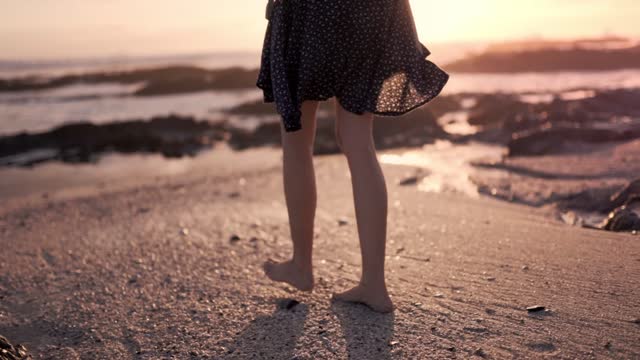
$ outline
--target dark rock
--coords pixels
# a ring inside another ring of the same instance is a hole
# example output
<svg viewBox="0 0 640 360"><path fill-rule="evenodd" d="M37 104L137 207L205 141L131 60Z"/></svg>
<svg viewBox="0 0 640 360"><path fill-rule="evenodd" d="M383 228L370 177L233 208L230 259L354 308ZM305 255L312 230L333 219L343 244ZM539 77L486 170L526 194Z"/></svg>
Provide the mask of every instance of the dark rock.
<svg viewBox="0 0 640 360"><path fill-rule="evenodd" d="M267 146L280 146L281 142L281 126L280 122L266 122L261 124L253 130L232 128L228 130L230 135L228 140L229 146L236 150L242 150L254 147Z"/></svg>
<svg viewBox="0 0 640 360"><path fill-rule="evenodd" d="M640 230L640 217L633 210L626 206L621 206L610 213L608 217L603 224L602 229L610 231L618 232L631 231L636 231Z"/></svg>
<svg viewBox="0 0 640 360"><path fill-rule="evenodd" d="M486 333L488 330L486 328L478 327L464 327L463 330L467 332L474 333Z"/></svg>
<svg viewBox="0 0 640 360"><path fill-rule="evenodd" d="M13 347L6 338L0 335L0 349L12 349Z"/></svg>
<svg viewBox="0 0 640 360"><path fill-rule="evenodd" d="M475 350L473 354L480 357L485 358L487 355L482 348L479 348Z"/></svg>
<svg viewBox="0 0 640 360"><path fill-rule="evenodd" d="M417 171L416 171L415 175L409 176L401 180L398 184L398 185L403 186L411 186L416 185L426 177L429 176L431 172L425 169L421 169Z"/></svg>
<svg viewBox="0 0 640 360"><path fill-rule="evenodd" d="M619 190L619 186L605 186L607 187L585 189L585 190L559 198L550 198L549 201L557 201L560 208L566 210L579 210L589 212L607 213L616 208L611 206L611 197Z"/></svg>
<svg viewBox="0 0 640 360"><path fill-rule="evenodd" d="M240 236L239 236L235 234L231 235L231 236L229 240L231 243L235 243L241 240Z"/></svg>
<svg viewBox="0 0 640 360"><path fill-rule="evenodd" d="M90 123L79 123L64 125L44 133L30 134L24 133L12 136L0 137L0 165L12 165L27 166L51 160L60 160L65 162L78 163L95 161L97 156L103 152L112 151L124 153L145 152L160 153L167 157L193 156L203 149L212 147L214 142L224 140L226 131L226 123L214 124L204 121L197 121L193 118L170 115L165 117L156 117L148 121L136 120L98 125ZM17 154L27 154L18 157Z"/></svg>
<svg viewBox="0 0 640 360"><path fill-rule="evenodd" d="M538 305L534 305L534 306L527 307L526 310L530 313L536 313L541 312L546 310L547 309L543 306Z"/></svg>
<svg viewBox="0 0 640 360"><path fill-rule="evenodd" d="M339 220L338 218L338 222L337 220L339 226L345 226L349 224L349 223L348 219L344 218L340 218Z"/></svg>
<svg viewBox="0 0 640 360"><path fill-rule="evenodd" d="M438 124L435 117L425 106L402 116L394 117L376 117L374 124L373 136L377 149L387 149L397 147L406 147L419 146L430 143L439 138L447 138L448 134ZM229 128L229 144L233 149L240 150L260 146L281 146L281 121L261 123L255 130ZM336 140L335 123L334 116L321 116L317 121L316 137L314 143L314 153L318 155L335 154L342 152ZM254 104L249 107L258 106Z"/></svg>
<svg viewBox="0 0 640 360"><path fill-rule="evenodd" d="M210 70L189 66L170 66L155 68L116 72L100 72L72 75L66 75L52 78L28 77L0 80L0 92L28 91L50 89L80 83L98 84L103 83L116 83L127 84L146 83L143 87L135 93L140 96L173 94L211 90L223 90L249 88L254 88L258 73L257 69L249 70L238 67L223 69Z"/></svg>
<svg viewBox="0 0 640 360"><path fill-rule="evenodd" d="M276 109L273 103L266 103L261 100L257 100L259 101L250 102L239 105L228 110L226 112L230 114L243 115L253 115L258 116L273 115L277 115Z"/></svg>
<svg viewBox="0 0 640 360"><path fill-rule="evenodd" d="M397 117L377 117L374 124L374 140L378 149L386 149L398 147L415 147L434 142L435 139L448 138L449 136L439 125L435 116L429 110L427 106L417 109L405 115Z"/></svg>
<svg viewBox="0 0 640 360"><path fill-rule="evenodd" d="M584 143L599 143L628 141L636 138L640 138L640 126L627 126L613 129L586 128L557 126L558 127L547 127L531 130L521 133L515 134L512 139L508 144L509 156L535 156L553 154L565 153L576 149L575 144Z"/></svg>
<svg viewBox="0 0 640 360"><path fill-rule="evenodd" d="M0 336L0 360L28 360L32 359L32 357L24 346L20 344L14 345L10 343L8 339L1 335Z"/></svg>
<svg viewBox="0 0 640 360"><path fill-rule="evenodd" d="M611 211L622 206L628 206L635 202L640 202L640 179L637 179L631 182L620 191L615 194L611 197L611 201L609 205L608 211Z"/></svg>
<svg viewBox="0 0 640 360"><path fill-rule="evenodd" d="M640 107L637 106L640 104L640 89L612 89L614 90L598 91L594 97L581 100L578 101L584 112L595 114L602 113L618 116L640 116Z"/></svg>
<svg viewBox="0 0 640 360"><path fill-rule="evenodd" d="M547 342L543 342L541 343L530 343L526 345L531 349L537 352L552 352L556 350L557 349L555 345L551 343Z"/></svg>
<svg viewBox="0 0 640 360"><path fill-rule="evenodd" d="M493 94L478 97L476 106L471 111L468 121L470 125L485 127L497 127L511 132L530 128L535 126L540 125L544 122L544 118L533 111L533 105L525 103L519 100L516 95L506 94Z"/></svg>
<svg viewBox="0 0 640 360"><path fill-rule="evenodd" d="M428 111L435 117L438 118L443 115L450 112L458 111L462 109L461 103L461 99L456 95L440 95L432 100L427 107Z"/></svg>
<svg viewBox="0 0 640 360"><path fill-rule="evenodd" d="M587 71L633 69L640 68L640 46L617 49L595 49L581 46L578 42L567 44L565 48L533 46L531 50L517 50L513 51L495 50L490 49L483 53L470 56L443 66L446 70L454 72L510 73L537 72L576 71L580 70Z"/></svg>
<svg viewBox="0 0 640 360"><path fill-rule="evenodd" d="M277 304L279 309L284 310L290 310L300 304L300 302L294 299L280 299Z"/></svg>

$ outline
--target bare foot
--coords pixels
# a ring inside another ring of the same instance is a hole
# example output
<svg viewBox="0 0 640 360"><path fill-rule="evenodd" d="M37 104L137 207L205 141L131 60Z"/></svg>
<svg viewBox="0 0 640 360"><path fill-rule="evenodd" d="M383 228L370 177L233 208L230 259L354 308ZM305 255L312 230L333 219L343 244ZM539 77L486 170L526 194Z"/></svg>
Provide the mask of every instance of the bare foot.
<svg viewBox="0 0 640 360"><path fill-rule="evenodd" d="M361 284L349 290L341 293L333 294L332 298L336 300L357 303L361 303L366 305L374 311L382 313L388 313L393 311L394 307L386 289L387 288L377 289L369 288Z"/></svg>
<svg viewBox="0 0 640 360"><path fill-rule="evenodd" d="M309 270L304 270L295 265L292 261L278 263L272 260L269 260L264 263L264 273L273 281L286 283L296 288L301 291L312 291L314 286L314 281L312 272Z"/></svg>

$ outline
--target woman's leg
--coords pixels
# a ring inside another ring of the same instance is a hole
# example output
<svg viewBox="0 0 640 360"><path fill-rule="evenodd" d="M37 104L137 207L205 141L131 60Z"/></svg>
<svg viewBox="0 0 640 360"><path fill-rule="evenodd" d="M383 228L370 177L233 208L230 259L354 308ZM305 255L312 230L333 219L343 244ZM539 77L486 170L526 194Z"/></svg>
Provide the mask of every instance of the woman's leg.
<svg viewBox="0 0 640 360"><path fill-rule="evenodd" d="M313 150L316 127L316 114L319 102L303 102L302 109L302 130L287 133L281 123L283 158L283 177L284 189L289 219L291 237L293 242L293 256L291 260L281 263L277 263L270 260L264 264L264 269L267 276L273 280L287 283L303 291L311 291L313 287L312 260L312 252L314 232L314 222L317 198L315 178L313 163Z"/></svg>
<svg viewBox="0 0 640 360"><path fill-rule="evenodd" d="M350 170L362 260L362 271L360 284L354 288L345 292L333 295L336 299L348 301L365 303L374 310L381 312L389 312L394 309L385 284L385 255L387 220L387 193L385 179L377 158L372 132L373 126L373 114L358 115L348 112L336 101L336 112L337 118L336 129L338 136L338 141L347 159Z"/></svg>

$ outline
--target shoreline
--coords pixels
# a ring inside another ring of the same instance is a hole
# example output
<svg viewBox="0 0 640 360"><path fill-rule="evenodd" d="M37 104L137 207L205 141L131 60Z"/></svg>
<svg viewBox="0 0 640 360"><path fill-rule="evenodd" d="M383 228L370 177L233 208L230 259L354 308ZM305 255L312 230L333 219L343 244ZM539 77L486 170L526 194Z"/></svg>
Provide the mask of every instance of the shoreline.
<svg viewBox="0 0 640 360"><path fill-rule="evenodd" d="M406 169L402 184L416 192L440 194L459 194L470 199L479 198L492 199L525 206L542 211L548 219L579 227L597 228L604 225L603 221L619 207L639 194L635 187L622 199L612 203L611 199L633 181L640 170L631 165L640 163L640 139L615 145L602 145L589 156L567 154L528 158L503 158L505 147L476 144L461 145L446 141L441 141L418 148L398 148L378 151L381 163ZM0 168L0 198L5 213L29 204L73 198L90 194L157 184L187 176L223 176L239 175L244 171L280 167L281 149L269 146L236 150L223 143L192 158L168 159L158 155L148 154L130 155L108 154L96 163L81 165L75 164L53 163L33 168ZM602 164L606 160L623 167L612 165L604 171L595 164ZM316 155L314 159L333 158L340 155ZM640 210L631 205L632 212Z"/></svg>
<svg viewBox="0 0 640 360"><path fill-rule="evenodd" d="M640 195L640 189L633 188L622 202L611 208L611 199L628 184L639 179L640 169L632 165L640 162L640 110L636 105L640 99L640 89L619 89L606 91L586 91L558 94L546 100L514 94L470 94L441 96L428 105L401 117L379 117L375 119L374 140L379 150L394 162L421 167L423 173L415 176L419 189L434 191L460 191L468 195L477 193L532 206L549 206L553 217L579 226L611 228L600 221L611 215L617 224L610 229L618 231L640 231L640 208L632 200ZM118 154L135 154L132 163L143 162L141 154L149 154L158 167L203 163L200 153L210 154L219 164L238 158L233 150L261 149L280 146L280 125L272 105L250 100L224 110L223 120L212 122L191 117L170 116L103 124L70 124L42 133L0 137L0 164L10 167L28 167L58 161L82 166L98 162L103 155L112 158ZM333 114L328 103L323 103L320 109L314 150L316 155L340 154L335 138ZM16 170L5 178L6 191L29 191L38 184ZM43 175L54 183L63 183L65 175ZM252 119L256 127L240 127L241 119ZM186 159L181 162L164 161L153 154L161 154L168 159ZM126 179L123 175L109 175L98 167L99 173L117 179ZM595 173L597 168L606 168L609 173ZM568 162L573 165L571 170L562 167ZM151 175L164 172L150 170ZM85 178L95 176L86 171ZM146 163L139 168L150 169Z"/></svg>

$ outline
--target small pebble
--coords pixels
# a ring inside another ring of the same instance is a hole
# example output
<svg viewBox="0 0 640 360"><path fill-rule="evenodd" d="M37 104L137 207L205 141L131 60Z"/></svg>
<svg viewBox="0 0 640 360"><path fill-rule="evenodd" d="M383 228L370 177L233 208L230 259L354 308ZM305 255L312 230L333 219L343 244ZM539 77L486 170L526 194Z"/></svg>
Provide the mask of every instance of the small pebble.
<svg viewBox="0 0 640 360"><path fill-rule="evenodd" d="M342 218L338 219L338 225L340 226L344 226L349 224L349 221L345 218Z"/></svg>
<svg viewBox="0 0 640 360"><path fill-rule="evenodd" d="M189 234L189 229L185 228L181 228L180 233L180 235L184 236L188 236Z"/></svg>
<svg viewBox="0 0 640 360"><path fill-rule="evenodd" d="M534 306L527 307L526 310L531 313L539 312L544 311L547 309L543 306L538 305L534 305Z"/></svg>
<svg viewBox="0 0 640 360"><path fill-rule="evenodd" d="M229 241L233 243L240 241L242 239L236 234L232 234L229 240Z"/></svg>
<svg viewBox="0 0 640 360"><path fill-rule="evenodd" d="M278 308L281 309L290 310L300 304L300 302L294 299L283 299L278 302Z"/></svg>
<svg viewBox="0 0 640 360"><path fill-rule="evenodd" d="M443 298L444 296L445 295L441 293L437 293L433 296L436 298Z"/></svg>
<svg viewBox="0 0 640 360"><path fill-rule="evenodd" d="M410 176L401 180L401 181L397 184L401 186L405 186L416 185L423 177L421 176Z"/></svg>
<svg viewBox="0 0 640 360"><path fill-rule="evenodd" d="M486 357L486 354L482 348L477 348L479 349L475 350L474 355L484 358Z"/></svg>

